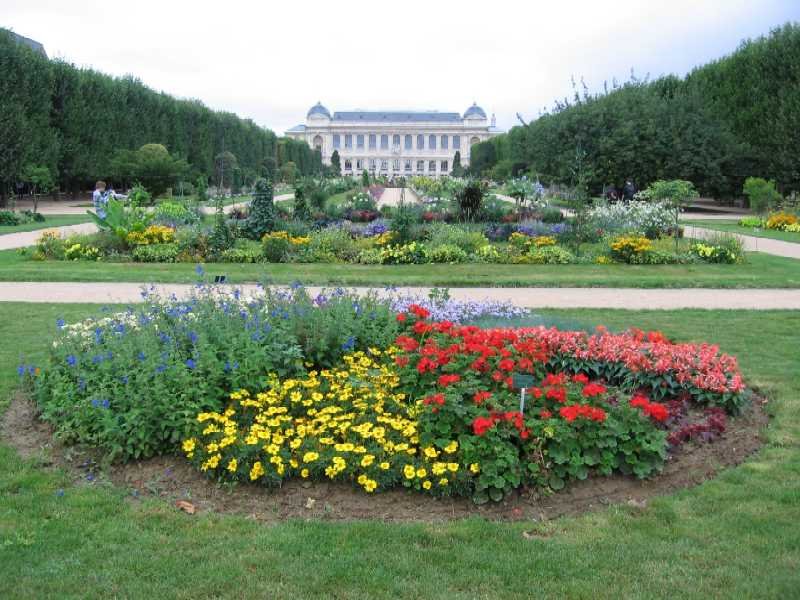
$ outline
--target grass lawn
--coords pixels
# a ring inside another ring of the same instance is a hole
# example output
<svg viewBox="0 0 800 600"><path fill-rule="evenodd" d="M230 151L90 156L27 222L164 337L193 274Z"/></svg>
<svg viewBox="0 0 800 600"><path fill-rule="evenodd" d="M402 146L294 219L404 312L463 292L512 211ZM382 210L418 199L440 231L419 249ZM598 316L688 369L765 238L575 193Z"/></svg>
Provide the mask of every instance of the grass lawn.
<svg viewBox="0 0 800 600"><path fill-rule="evenodd" d="M299 280L308 284L437 286L532 287L627 287L648 288L703 287L728 288L800 288L800 261L758 253L750 253L746 265L699 264L695 265L512 265L490 264L362 265L319 263L305 264L210 264L206 270L211 274L225 274L230 282L240 283L267 280L273 283L289 283ZM186 263L181 264L33 261L11 250L0 252L0 281L117 281L171 283L191 283L196 281L195 265Z"/></svg>
<svg viewBox="0 0 800 600"><path fill-rule="evenodd" d="M31 231L55 227L78 224L88 222L92 219L87 214L66 214L64 215L45 215L45 222L32 222L14 226L4 225L0 225L0 235L4 234Z"/></svg>
<svg viewBox="0 0 800 600"><path fill-rule="evenodd" d="M752 228L739 226L737 220L687 220L680 223L686 224L713 230L735 233L741 235L773 239L782 241L800 243L800 233L795 233L778 230L771 230L764 228Z"/></svg>
<svg viewBox="0 0 800 600"><path fill-rule="evenodd" d="M545 311L559 317L622 328L630 325L660 329L681 340L711 340L739 356L747 380L771 396L775 417L765 447L751 460L698 487L651 501L644 510L613 506L596 513L544 523L494 523L477 519L441 524L330 523L296 520L268 527L239 516L186 515L159 501L128 503L125 490L97 484L74 485L64 473L46 470L34 461L23 461L9 448L0 445L0 597L7 598L140 598L533 598L791 598L800 588L800 425L800 381L795 375L800 356L800 313L787 311ZM86 305L1 304L0 339L16 342L0 346L0 397L7 398L16 385L15 367L21 353L31 362L38 361L57 317L76 319L90 310ZM542 535L527 540L521 533L533 530Z"/></svg>

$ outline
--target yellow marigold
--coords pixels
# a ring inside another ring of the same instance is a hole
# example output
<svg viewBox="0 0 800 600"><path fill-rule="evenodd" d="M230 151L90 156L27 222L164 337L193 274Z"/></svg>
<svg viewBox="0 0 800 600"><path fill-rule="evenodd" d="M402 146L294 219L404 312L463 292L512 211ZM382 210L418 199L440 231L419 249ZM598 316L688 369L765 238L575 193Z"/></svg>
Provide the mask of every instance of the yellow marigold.
<svg viewBox="0 0 800 600"><path fill-rule="evenodd" d="M407 480L408 479L412 479L416 476L416 472L414 467L412 466L414 465L406 465L403 470L403 473Z"/></svg>
<svg viewBox="0 0 800 600"><path fill-rule="evenodd" d="M233 458L228 462L227 469L229 472L234 473L236 472L238 466L238 462L236 458Z"/></svg>
<svg viewBox="0 0 800 600"><path fill-rule="evenodd" d="M190 438L183 441L182 446L183 451L188 453L193 452L196 446L196 441L194 438Z"/></svg>
<svg viewBox="0 0 800 600"><path fill-rule="evenodd" d="M249 475L251 481L254 481L260 477L265 473L262 463L260 461L256 461L252 466Z"/></svg>
<svg viewBox="0 0 800 600"><path fill-rule="evenodd" d="M425 490L429 490L430 489L432 484L431 483L429 480L425 480L422 484L422 486Z"/></svg>
<svg viewBox="0 0 800 600"><path fill-rule="evenodd" d="M375 458L373 455L367 454L362 457L361 463L360 463L362 467L368 467L374 462Z"/></svg>
<svg viewBox="0 0 800 600"><path fill-rule="evenodd" d="M385 461L379 464L379 468L383 470L388 470L390 467L390 463Z"/></svg>
<svg viewBox="0 0 800 600"><path fill-rule="evenodd" d="M469 468L471 473L476 474L480 472L480 467L478 463L472 463Z"/></svg>
<svg viewBox="0 0 800 600"><path fill-rule="evenodd" d="M441 478L438 483L439 483L440 486L446 486L449 484L449 480L446 478Z"/></svg>
<svg viewBox="0 0 800 600"><path fill-rule="evenodd" d="M448 445L444 447L444 452L450 454L455 453L458 448L458 443L455 439L448 444Z"/></svg>
<svg viewBox="0 0 800 600"><path fill-rule="evenodd" d="M306 452L303 457L303 462L306 463L313 462L319 458L319 454L316 452Z"/></svg>
<svg viewBox="0 0 800 600"><path fill-rule="evenodd" d="M421 479L427 476L427 470L421 467L416 470L416 476Z"/></svg>

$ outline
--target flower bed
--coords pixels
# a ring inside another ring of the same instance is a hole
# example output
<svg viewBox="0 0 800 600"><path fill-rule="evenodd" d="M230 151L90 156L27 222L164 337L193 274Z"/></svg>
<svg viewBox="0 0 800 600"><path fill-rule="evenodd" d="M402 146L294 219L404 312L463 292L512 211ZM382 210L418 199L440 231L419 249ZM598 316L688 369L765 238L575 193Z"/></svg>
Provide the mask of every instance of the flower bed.
<svg viewBox="0 0 800 600"><path fill-rule="evenodd" d="M541 327L488 329L431 318L431 311L413 302L395 314L391 300L361 299L341 291L311 298L299 288L258 298L200 296L188 302L155 302L143 309L63 328L42 371L26 364L20 374L33 380L43 418L53 424L62 440L99 446L113 457L127 459L181 450L203 472L214 479L275 485L292 478L351 482L369 494L399 486L435 495L468 495L479 503L503 498L522 487L557 491L571 480L622 472L645 478L660 471L670 450L690 440L703 441L724 432L728 416L740 412L749 398L735 360L710 345L674 344L656 332L588 333ZM531 376L524 405L514 384L514 375Z"/></svg>

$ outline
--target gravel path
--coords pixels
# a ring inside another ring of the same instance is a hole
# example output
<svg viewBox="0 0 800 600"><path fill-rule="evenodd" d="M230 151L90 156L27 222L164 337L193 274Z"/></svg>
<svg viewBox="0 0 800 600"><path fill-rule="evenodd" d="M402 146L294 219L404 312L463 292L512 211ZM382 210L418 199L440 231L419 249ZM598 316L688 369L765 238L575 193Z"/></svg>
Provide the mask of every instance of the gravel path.
<svg viewBox="0 0 800 600"><path fill-rule="evenodd" d="M591 308L658 309L702 308L707 309L800 309L800 290L788 289L651 289L621 288L449 288L450 296L455 299L483 301L487 300L508 301L518 306L530 308ZM59 303L132 303L141 301L144 284L130 283L61 283L39 282L0 282L0 301ZM194 287L188 284L160 284L154 287L164 295L174 294L184 298ZM430 288L398 288L399 293L427 295ZM236 287L250 294L257 289L257 285L225 286ZM310 292L316 295L322 288L310 286ZM362 293L374 288L352 288Z"/></svg>
<svg viewBox="0 0 800 600"><path fill-rule="evenodd" d="M83 223L80 224L49 228L45 228L37 230L24 232L11 233L0 235L0 250L4 250L20 248L35 245L37 240L39 239L44 231L58 231L61 235L65 237L72 234L81 233L85 234L97 231L97 226L93 223Z"/></svg>

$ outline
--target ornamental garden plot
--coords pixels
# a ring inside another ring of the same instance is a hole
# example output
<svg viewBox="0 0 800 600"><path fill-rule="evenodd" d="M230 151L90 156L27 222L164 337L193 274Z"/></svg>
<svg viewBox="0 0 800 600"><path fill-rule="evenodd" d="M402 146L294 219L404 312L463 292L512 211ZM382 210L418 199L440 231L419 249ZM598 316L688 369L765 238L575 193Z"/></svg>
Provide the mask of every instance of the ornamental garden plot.
<svg viewBox="0 0 800 600"><path fill-rule="evenodd" d="M638 478L657 477L671 453L686 443L706 443L723 434L733 418L747 408L749 396L734 359L710 345L675 344L656 332L561 331L554 328L486 328L435 318L429 309L413 303L398 311L387 298L364 298L336 290L313 298L298 288L279 293L268 290L256 299L207 291L186 302L156 299L140 309L60 328L45 365L21 365L21 376L30 383L43 418L63 441L98 447L112 459L127 461L160 454L181 454L211 480L271 487L293 480L342 482L368 495L399 488L427 495L468 497L479 503L502 500L522 490L558 491L571 481L622 473ZM522 411L512 377L521 373L534 378ZM444 307L453 317L458 310Z"/></svg>

